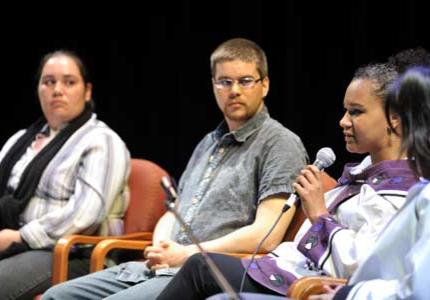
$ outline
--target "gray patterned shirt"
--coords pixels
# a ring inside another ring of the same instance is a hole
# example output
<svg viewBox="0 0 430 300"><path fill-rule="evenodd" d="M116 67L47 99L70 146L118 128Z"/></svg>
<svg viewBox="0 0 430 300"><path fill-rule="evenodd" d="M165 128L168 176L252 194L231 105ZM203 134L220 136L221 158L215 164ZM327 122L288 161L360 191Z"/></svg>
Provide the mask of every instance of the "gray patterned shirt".
<svg viewBox="0 0 430 300"><path fill-rule="evenodd" d="M291 185L298 173L307 164L307 153L299 137L270 117L266 107L236 131L229 132L225 121L220 124L216 130L206 135L196 148L181 178L179 185L179 203L177 203L179 212L199 240L204 241L218 238L254 222L257 207L260 202L272 195L281 194L285 197L293 191ZM177 223L172 234L172 239L182 244L190 244L190 240Z"/></svg>

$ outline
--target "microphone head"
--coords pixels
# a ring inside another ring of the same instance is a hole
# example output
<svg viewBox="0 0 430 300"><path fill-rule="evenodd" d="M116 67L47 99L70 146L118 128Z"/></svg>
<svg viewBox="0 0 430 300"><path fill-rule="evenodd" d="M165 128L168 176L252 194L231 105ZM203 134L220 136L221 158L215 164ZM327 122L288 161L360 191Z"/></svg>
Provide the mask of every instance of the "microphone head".
<svg viewBox="0 0 430 300"><path fill-rule="evenodd" d="M164 176L161 178L161 182L160 182L163 187L166 188L170 188L171 186L171 182L169 177L168 176Z"/></svg>
<svg viewBox="0 0 430 300"><path fill-rule="evenodd" d="M314 164L315 165L321 170L330 166L335 162L336 158L336 157L332 149L328 147L323 147L325 148L322 148L318 151L316 156L316 160Z"/></svg>
<svg viewBox="0 0 430 300"><path fill-rule="evenodd" d="M175 188L172 184L172 182L169 176L163 176L160 183L165 192L169 198L170 199L173 201L178 198L178 196Z"/></svg>

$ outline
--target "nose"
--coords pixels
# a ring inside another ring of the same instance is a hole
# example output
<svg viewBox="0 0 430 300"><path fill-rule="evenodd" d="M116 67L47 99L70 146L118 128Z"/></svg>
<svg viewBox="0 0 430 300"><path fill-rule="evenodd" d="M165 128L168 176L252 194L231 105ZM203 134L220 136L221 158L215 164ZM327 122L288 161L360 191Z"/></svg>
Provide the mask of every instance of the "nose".
<svg viewBox="0 0 430 300"><path fill-rule="evenodd" d="M340 127L344 128L348 128L351 127L351 123L350 119L348 115L348 111L347 113L346 111L340 120L339 123Z"/></svg>
<svg viewBox="0 0 430 300"><path fill-rule="evenodd" d="M57 81L54 86L54 93L57 94L61 94L63 90L63 87L61 82L59 81Z"/></svg>
<svg viewBox="0 0 430 300"><path fill-rule="evenodd" d="M241 87L238 82L239 81L234 81L231 87L230 92L230 98L234 98L240 95L241 93Z"/></svg>
<svg viewBox="0 0 430 300"><path fill-rule="evenodd" d="M241 87L238 80L235 80L232 85L231 90L236 93L240 93L241 89Z"/></svg>

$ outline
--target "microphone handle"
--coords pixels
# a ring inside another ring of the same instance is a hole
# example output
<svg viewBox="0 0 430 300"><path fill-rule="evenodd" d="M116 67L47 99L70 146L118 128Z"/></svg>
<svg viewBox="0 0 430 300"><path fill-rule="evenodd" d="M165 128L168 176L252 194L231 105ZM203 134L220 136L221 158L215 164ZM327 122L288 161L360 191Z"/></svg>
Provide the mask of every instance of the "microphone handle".
<svg viewBox="0 0 430 300"><path fill-rule="evenodd" d="M287 200L282 209L283 214L284 213L290 209L293 205L300 200L300 199L296 192L292 194L291 194L289 198Z"/></svg>
<svg viewBox="0 0 430 300"><path fill-rule="evenodd" d="M169 211L172 212L191 240L197 247L202 255L210 270L215 280L220 287L223 291L223 292L227 294L228 300L240 300L240 298L233 288L228 282L217 266L212 259L203 248L200 244L200 242L194 234L191 229L186 223L180 215L176 209L174 203L170 202L171 201L166 201L166 206Z"/></svg>
<svg viewBox="0 0 430 300"><path fill-rule="evenodd" d="M284 213L290 209L294 204L301 200L300 199L300 198L296 191L290 195L290 196L287 200L282 209L282 213L283 211ZM324 164L318 159L317 158L313 164L315 166L321 171L325 170L324 169Z"/></svg>

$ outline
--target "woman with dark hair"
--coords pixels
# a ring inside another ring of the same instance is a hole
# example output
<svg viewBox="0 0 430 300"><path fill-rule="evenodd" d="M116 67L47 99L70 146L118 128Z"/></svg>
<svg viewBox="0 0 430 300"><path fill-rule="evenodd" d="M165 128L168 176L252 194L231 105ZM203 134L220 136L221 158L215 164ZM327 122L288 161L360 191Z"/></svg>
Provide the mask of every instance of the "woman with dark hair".
<svg viewBox="0 0 430 300"><path fill-rule="evenodd" d="M92 95L92 85L89 81L88 73L81 59L74 53L67 51L58 51L47 54L41 61L38 76L38 94L43 116L25 130L20 130L6 142L0 153L0 299L30 298L34 294L41 293L49 287L51 276L52 249L58 239L63 236L75 233L94 234L121 234L122 226L121 220L128 201L127 185L130 155L124 143L117 134L102 122L98 120L93 112ZM73 258L70 264L70 275L75 278L88 272L87 259Z"/></svg>
<svg viewBox="0 0 430 300"><path fill-rule="evenodd" d="M403 134L402 147L407 154L409 163L414 172L421 177L420 182L409 190L407 203L382 233L372 252L360 266L349 281L349 285L336 290L326 287L328 294L313 296L311 299L360 299L428 299L430 289L429 285L428 272L430 268L430 198L430 68L415 67L409 70L394 84L389 94L387 102L387 111L397 113L401 120L401 129Z"/></svg>

